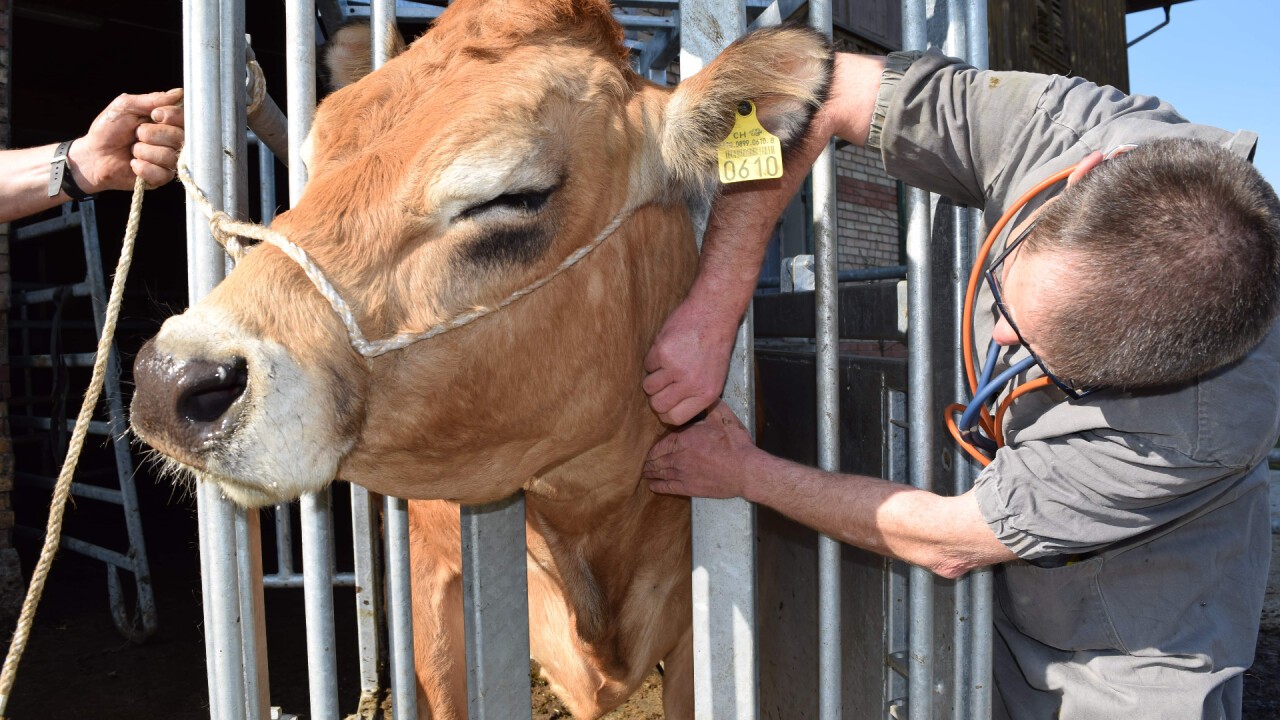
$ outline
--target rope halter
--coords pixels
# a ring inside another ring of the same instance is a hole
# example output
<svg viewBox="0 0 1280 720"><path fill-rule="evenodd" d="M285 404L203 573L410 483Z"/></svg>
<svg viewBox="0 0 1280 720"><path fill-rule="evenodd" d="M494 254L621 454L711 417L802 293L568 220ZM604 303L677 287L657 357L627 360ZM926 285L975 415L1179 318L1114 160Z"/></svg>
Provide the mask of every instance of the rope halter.
<svg viewBox="0 0 1280 720"><path fill-rule="evenodd" d="M548 274L520 288L496 305L471 309L421 332L405 331L380 340L366 340L349 305L306 252L282 234L259 224L239 221L215 207L191 176L183 157L179 160L178 175L188 195L208 220L212 236L237 263L258 243L246 245L241 239L246 238L274 245L299 266L316 289L329 303L346 328L351 346L364 357L373 358L443 334L462 327L505 308L542 287L587 256L611 236L630 215L632 210L624 208L592 240L576 249Z"/></svg>

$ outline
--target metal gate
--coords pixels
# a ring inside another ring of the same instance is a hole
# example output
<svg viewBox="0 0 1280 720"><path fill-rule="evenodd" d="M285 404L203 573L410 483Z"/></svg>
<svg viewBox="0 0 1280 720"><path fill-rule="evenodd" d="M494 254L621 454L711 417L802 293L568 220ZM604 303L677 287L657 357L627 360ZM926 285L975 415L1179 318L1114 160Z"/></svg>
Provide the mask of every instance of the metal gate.
<svg viewBox="0 0 1280 720"><path fill-rule="evenodd" d="M990 574L982 571L947 586L924 570L885 563L878 577L883 595L883 655L868 656L842 643L850 598L842 598L841 567L848 549L827 537L816 539L817 718L846 718L844 694L852 674L879 688L882 717L987 718L990 714ZM907 197L907 330L909 352L904 387L884 389L881 423L886 475L928 489L965 490L974 473L960 450L942 451L933 434L941 404L934 401L942 347L959 345L932 332L940 316L958 318L966 262L981 228L977 212L946 205L913 188ZM760 524L756 508L744 501L693 500L693 598L696 717L750 720L768 716L761 703ZM530 717L523 498L461 510L469 713L472 720L513 720ZM270 705L262 608L264 587L258 514L233 508L213 486L200 486L198 507L211 718L282 718ZM189 151L195 177L214 204L243 219L248 209L244 0L184 0L184 59ZM362 612L360 630L362 710L385 689L377 658L389 655L391 699L397 718L417 716L410 607L407 506L404 501L388 497L380 506L359 488L351 489L356 546L352 583L362 594L357 607L377 609L385 572L387 650L374 612ZM626 0L617 14L626 27L646 30L636 42L639 72L661 80L678 46L682 78L697 71L736 36L753 24L777 24L802 5L798 0ZM839 351L841 290L837 270L834 148L830 145L813 170L815 273L811 356L814 363L817 465L840 471L840 387L846 377ZM329 493L305 496L299 503L304 570L299 578L283 555L269 584L304 586L311 719L339 718L334 628L332 531ZM299 153L315 108L316 12L369 15L375 32L374 49L395 15L429 18L439 7L393 0L341 3L330 0L286 0L289 201L297 202L307 178ZM986 0L903 0L904 47L938 45L982 68L986 60ZM226 272L226 260L197 212L187 213L190 301L207 294ZM740 329L725 398L754 433L753 325L750 311ZM831 0L812 0L808 5L809 24L831 36ZM957 362L942 391L948 402L965 394L963 371ZM940 242L950 248L956 266L941 269L934 280ZM385 545L379 553L377 513L385 517ZM694 208L695 227L704 228L707 208ZM291 536L291 526L278 525L278 538Z"/></svg>

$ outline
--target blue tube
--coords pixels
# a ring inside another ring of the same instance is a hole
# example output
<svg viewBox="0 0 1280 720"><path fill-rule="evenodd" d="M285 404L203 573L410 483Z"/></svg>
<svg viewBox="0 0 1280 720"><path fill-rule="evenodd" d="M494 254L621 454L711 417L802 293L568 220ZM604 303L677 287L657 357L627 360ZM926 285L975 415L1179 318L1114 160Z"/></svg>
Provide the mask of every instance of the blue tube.
<svg viewBox="0 0 1280 720"><path fill-rule="evenodd" d="M1037 362L1034 357L1028 357L1003 372L987 384L981 385L962 415L959 426L962 431L973 427L976 423L977 416L987 400L993 395L999 392L1012 378L1028 369Z"/></svg>
<svg viewBox="0 0 1280 720"><path fill-rule="evenodd" d="M981 375L977 383L977 388L984 388L988 384L996 362L1001 346L993 340L989 344L986 358Z"/></svg>

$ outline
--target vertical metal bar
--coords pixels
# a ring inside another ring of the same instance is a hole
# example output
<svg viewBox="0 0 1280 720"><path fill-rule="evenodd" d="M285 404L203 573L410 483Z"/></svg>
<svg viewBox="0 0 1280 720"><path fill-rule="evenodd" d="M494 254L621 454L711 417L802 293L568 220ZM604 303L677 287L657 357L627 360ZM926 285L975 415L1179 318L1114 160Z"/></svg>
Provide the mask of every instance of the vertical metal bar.
<svg viewBox="0 0 1280 720"><path fill-rule="evenodd" d="M929 193L910 187L907 191L908 337L908 377L909 475L912 486L928 490L933 488L934 433L933 428L933 362L930 332L932 317L930 292L932 284L930 249L931 230ZM909 600L908 709L910 720L933 720L934 634L934 591L932 574L927 569L911 566L909 573ZM903 0L903 44L906 49L924 49L927 45L927 27L924 0Z"/></svg>
<svg viewBox="0 0 1280 720"><path fill-rule="evenodd" d="M221 0L219 12L220 24L219 56L220 114L220 153L222 160L223 209L238 219L246 219L248 206L247 183L246 100L244 90L244 60L246 52L244 0ZM266 718L269 711L269 694L265 644L266 640L261 563L260 531L257 512L233 507L231 513L235 545L237 598L243 674L240 683L244 711L247 718ZM223 257L223 267L230 267L231 259Z"/></svg>
<svg viewBox="0 0 1280 720"><path fill-rule="evenodd" d="M693 607L695 717L731 720L753 720L759 716L759 655L757 635L755 508L743 499L724 500L694 499L692 503ZM679 5L681 49L680 54L681 77L687 79L697 72L746 28L745 8L741 0L681 0ZM751 312L749 308L738 331L723 398L754 435L752 350L753 340ZM705 231L708 207L690 207L699 244Z"/></svg>
<svg viewBox="0 0 1280 720"><path fill-rule="evenodd" d="M362 707L367 701L376 704L381 687L381 633L380 629L381 587L377 512L378 508L368 490L355 484L350 486L353 536L353 558L355 582L355 595L359 666Z"/></svg>
<svg viewBox="0 0 1280 720"><path fill-rule="evenodd" d="M334 638L333 575L331 548L331 522L329 493L323 492L305 494L301 499L301 527L302 535L310 709L310 716L316 720L338 720L336 653ZM289 152L288 170L290 206L297 205L308 177L306 167L301 157L301 146L309 132L316 101L315 56L315 33L316 17L314 0L290 0L286 4L286 37Z"/></svg>
<svg viewBox="0 0 1280 720"><path fill-rule="evenodd" d="M992 661L993 615L992 569L988 567L970 573L971 620L972 634L970 642L971 657L969 665L970 700L969 717L975 720L986 720L992 716ZM989 63L987 0L966 0L966 38L968 63L981 70L988 69ZM969 223L972 253L976 251L975 245L981 241L985 233L981 212L973 208L970 212Z"/></svg>
<svg viewBox="0 0 1280 720"><path fill-rule="evenodd" d="M218 720L245 718L240 610L233 508L214 485L202 483L197 494L202 528L202 560L208 561L202 573L208 606L206 640L212 648L211 709ZM222 92L220 80L220 4L218 0L194 0L189 6L191 13L189 29L193 34L190 58L189 128L194 177L216 207L222 207L224 199L222 148ZM189 244L189 294L193 303L209 292L225 273L222 251L212 240L206 225L197 222Z"/></svg>
<svg viewBox="0 0 1280 720"><path fill-rule="evenodd" d="M304 570L304 602L306 625L310 712L309 716L318 720L338 720L337 670L334 625L332 556L329 551L331 531L330 496L326 491L305 494L301 499L302 563Z"/></svg>
<svg viewBox="0 0 1280 720"><path fill-rule="evenodd" d="M950 393L959 403L968 397L968 387L963 358L960 354L964 299L968 275L968 263L971 256L969 230L970 209L964 206L952 205L950 236L952 253L951 282L951 306L953 325L953 347L958 349L952 368L952 385ZM952 655L951 710L956 719L963 718L969 706L970 685L969 676L972 627L970 578L966 575L954 581L951 621ZM967 53L967 13L963 0L945 0L946 32L941 44L945 53L953 57L964 57ZM950 454L954 495L962 494L971 487L972 471L968 456L958 445L952 444Z"/></svg>
<svg viewBox="0 0 1280 720"><path fill-rule="evenodd" d="M505 500L486 505L461 508L464 625L466 638L468 717L472 720L528 720L532 717L530 685L528 679L529 644L528 633L529 627L524 497L519 494Z"/></svg>
<svg viewBox="0 0 1280 720"><path fill-rule="evenodd" d="M417 688L414 661L414 644L412 619L408 508L407 500L387 496L384 500L384 517L387 552L387 578L388 630L390 649L392 698L394 710L398 717L417 718Z"/></svg>
<svg viewBox="0 0 1280 720"><path fill-rule="evenodd" d="M197 35L195 23L195 7L197 0L183 0L183 62L185 98L188 110L203 100L197 98L204 93L195 72L193 57L201 43ZM202 581L202 620L205 633L205 644L207 687L211 718L219 718L219 711L217 690L218 686L213 638L214 634L211 614L212 602L212 589L210 583ZM196 254L201 230L194 209L189 201L186 205L186 227L189 297L193 297L199 292L196 279ZM201 569L208 569L211 564L208 520L209 510L208 505L202 501L203 490L197 489L198 546ZM193 151L199 139L199 124L193 121L187 125L187 140L188 154Z"/></svg>
<svg viewBox="0 0 1280 720"><path fill-rule="evenodd" d="M405 499L386 497L384 501L388 617L387 621L390 650L392 703L394 711L399 717L416 718L417 714L417 687L414 663L414 646L411 599L411 572L409 538L408 503ZM398 31L395 24L396 14L394 0L374 0L371 4L372 54L372 67L376 69L390 59L387 52L389 33ZM523 547L523 511L518 519ZM519 574L524 577L524 560L521 556ZM522 617L528 618L527 607ZM527 629L523 636L527 643Z"/></svg>
<svg viewBox="0 0 1280 720"><path fill-rule="evenodd" d="M235 529L237 544L238 576L245 675L244 689L247 717L259 720L269 717L269 689L267 667L266 633L262 575L261 534L259 514L256 510L238 511L235 516Z"/></svg>
<svg viewBox="0 0 1280 720"><path fill-rule="evenodd" d="M838 473L840 458L839 427L840 416L839 389L838 253L836 231L836 186L834 142L829 141L827 147L817 159L812 169L813 225L815 264L815 295L817 432L819 469ZM823 720L841 720L843 714L842 689L841 602L841 542L822 534L818 539L819 718ZM830 38L832 34L831 0L810 0L809 20L812 27Z"/></svg>

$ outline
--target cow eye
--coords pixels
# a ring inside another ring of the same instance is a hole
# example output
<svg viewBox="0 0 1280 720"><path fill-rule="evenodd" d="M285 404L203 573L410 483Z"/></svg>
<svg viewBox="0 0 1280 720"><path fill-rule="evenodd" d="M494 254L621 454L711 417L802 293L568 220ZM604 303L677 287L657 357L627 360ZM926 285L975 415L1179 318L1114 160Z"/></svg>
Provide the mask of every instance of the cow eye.
<svg viewBox="0 0 1280 720"><path fill-rule="evenodd" d="M535 215L545 207L554 188L549 188L544 190L530 190L514 193L508 193L500 195L490 200L468 208L460 213L459 217L464 219L475 217L493 212L508 211L524 215Z"/></svg>

